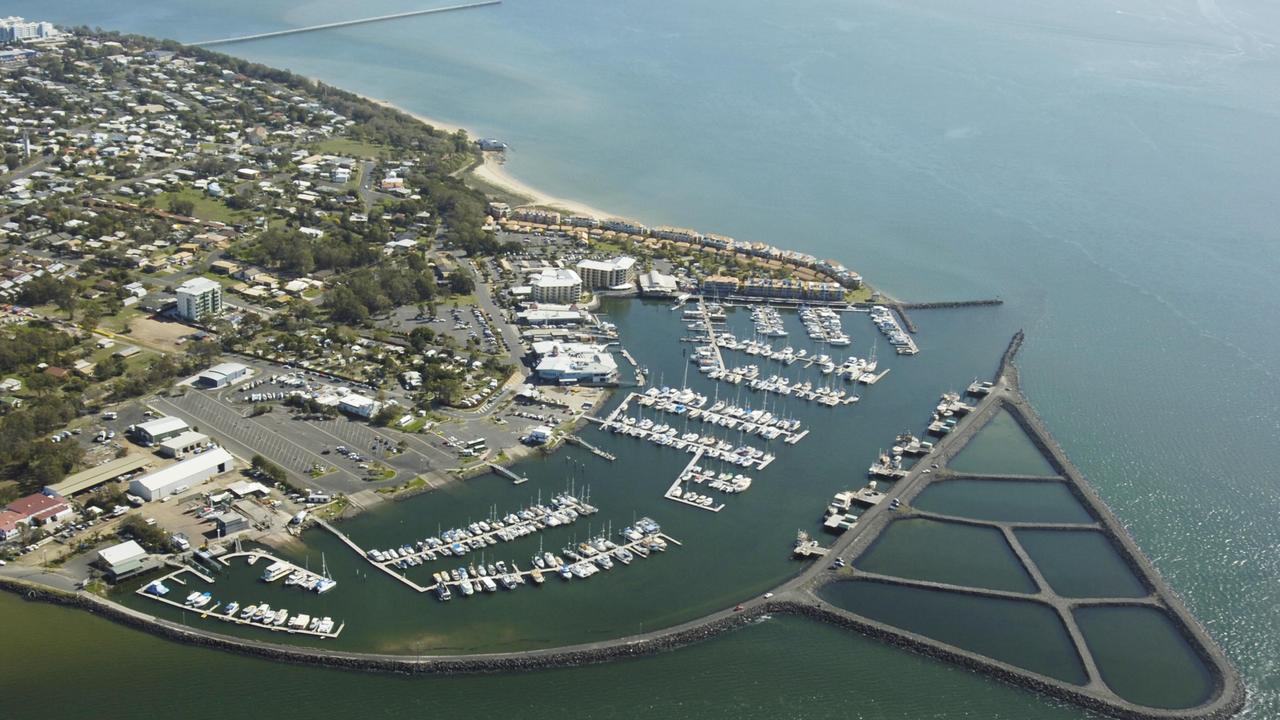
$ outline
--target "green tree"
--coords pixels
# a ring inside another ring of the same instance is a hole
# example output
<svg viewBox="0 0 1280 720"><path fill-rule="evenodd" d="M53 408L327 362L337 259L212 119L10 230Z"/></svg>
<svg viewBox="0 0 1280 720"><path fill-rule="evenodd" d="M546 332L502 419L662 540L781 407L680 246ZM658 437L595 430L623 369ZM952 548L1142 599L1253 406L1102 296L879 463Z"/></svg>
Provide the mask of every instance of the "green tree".
<svg viewBox="0 0 1280 720"><path fill-rule="evenodd" d="M192 200L178 196L174 196L170 198L168 205L169 211L176 214L191 217L194 213L195 205Z"/></svg>
<svg viewBox="0 0 1280 720"><path fill-rule="evenodd" d="M466 271L461 268L457 268L449 274L448 279L451 292L455 294L464 295L472 293L475 288L475 282L472 276Z"/></svg>

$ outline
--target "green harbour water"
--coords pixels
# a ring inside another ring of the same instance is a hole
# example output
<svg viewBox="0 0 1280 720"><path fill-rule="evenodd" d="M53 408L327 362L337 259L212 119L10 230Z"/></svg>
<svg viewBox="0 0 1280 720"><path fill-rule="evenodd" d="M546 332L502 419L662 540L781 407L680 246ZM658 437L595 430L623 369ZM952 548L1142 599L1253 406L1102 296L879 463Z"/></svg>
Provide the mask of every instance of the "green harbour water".
<svg viewBox="0 0 1280 720"><path fill-rule="evenodd" d="M996 521L1028 521L1062 523L1092 523L1094 519L1090 512L1075 496L1065 481L988 480L970 478L939 481L929 484L912 503L918 510L979 520Z"/></svg>
<svg viewBox="0 0 1280 720"><path fill-rule="evenodd" d="M1065 627L1055 611L1047 605L1032 602L858 580L831 583L820 590L820 597L839 607L854 611L867 618L939 641L1072 684L1083 684L1087 677Z"/></svg>
<svg viewBox="0 0 1280 720"><path fill-rule="evenodd" d="M917 518L895 520L853 564L863 571L910 579L1033 594L1037 588L999 529Z"/></svg>
<svg viewBox="0 0 1280 720"><path fill-rule="evenodd" d="M960 473L997 474L1039 476L1052 476L1057 474L1053 467L1009 413L1001 410L949 464L949 468Z"/></svg>
<svg viewBox="0 0 1280 720"><path fill-rule="evenodd" d="M863 484L864 468L906 428L919 434L939 394L989 375L1014 330L1028 333L1019 363L1023 388L1051 431L1165 577L1240 668L1252 698L1244 717L1266 720L1280 715L1280 639L1273 600L1280 591L1280 495L1271 471L1280 460L1280 337L1271 320L1280 313L1280 237L1273 198L1280 176L1280 56L1280 10L1261 0L1085 0L1079 3L885 0L796 4L711 0L679 3L508 0L496 8L227 46L222 50L315 77L510 142L510 172L544 190L652 223L690 226L834 257L906 301L1001 297L1000 308L914 312L922 355L880 358L893 372L851 409L791 408L814 429L715 517L660 499L685 456L590 430L583 434L621 457L612 465L572 448L521 468L532 480L518 489L492 476L369 513L343 527L361 543L399 543L562 489L573 457L602 511L592 525L650 514L686 546L589 581L441 605L371 575L333 539L312 531L293 559L317 567L322 552L340 583L323 607L350 623L336 647L410 653L539 647L671 624L747 598L799 570L786 556L797 528L818 535L822 508L834 492ZM1088 718L1087 712L824 625L782 617L663 656L591 667L500 676L401 678L283 665L169 643L88 615L0 594L0 634L21 651L0 656L1 715L18 718L132 717L177 711L188 717L419 716L427 712L520 717L866 718ZM400 0L286 2L273 0L14 3L5 13L192 41L417 8ZM1048 673L1074 674L1053 618L1032 610L847 582L832 590L891 624L979 647ZM1101 607L1076 613L1108 684L1132 701L1186 707L1205 697L1207 678L1161 614ZM917 500L921 509L980 518L1090 522L1062 484L955 480L933 485ZM605 308L629 349L673 386L684 372L678 317L659 304L617 303ZM1010 433L973 459L972 472L1027 472L1035 467ZM244 603L267 591L248 576L218 585ZM845 321L860 356L877 336L863 316ZM1023 614L1036 646L1010 640L1005 613ZM538 540L526 538L510 548L523 566ZM1061 583L1078 576L1074 556L1061 561ZM281 590L284 607L306 602Z"/></svg>
<svg viewBox="0 0 1280 720"><path fill-rule="evenodd" d="M1165 614L1157 609L1141 607L1099 606L1082 608L1075 611L1076 620L1095 658L1104 681L1118 694L1129 701L1154 707L1178 708L1194 706L1210 696L1213 682L1198 657Z"/></svg>
<svg viewBox="0 0 1280 720"><path fill-rule="evenodd" d="M1103 533L1091 530L1023 530L1016 531L1016 537L1056 593L1065 597L1145 597L1149 591L1124 561L1119 551Z"/></svg>

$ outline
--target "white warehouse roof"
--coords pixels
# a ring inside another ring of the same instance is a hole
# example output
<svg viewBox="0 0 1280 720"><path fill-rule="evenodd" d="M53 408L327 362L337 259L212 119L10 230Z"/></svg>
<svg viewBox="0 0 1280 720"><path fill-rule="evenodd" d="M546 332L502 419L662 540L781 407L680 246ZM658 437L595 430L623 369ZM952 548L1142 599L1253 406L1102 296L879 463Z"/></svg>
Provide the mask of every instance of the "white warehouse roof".
<svg viewBox="0 0 1280 720"><path fill-rule="evenodd" d="M142 557L146 556L146 552L135 540L130 540L99 551L99 558L108 564L114 566Z"/></svg>
<svg viewBox="0 0 1280 720"><path fill-rule="evenodd" d="M214 468L223 463L230 464L233 459L230 453L221 447L213 448L193 457L147 475L134 481L140 484L152 493L156 493L176 481Z"/></svg>
<svg viewBox="0 0 1280 720"><path fill-rule="evenodd" d="M170 432L187 430L189 426L185 420L174 416L165 416L136 425L139 430L145 432L153 437Z"/></svg>
<svg viewBox="0 0 1280 720"><path fill-rule="evenodd" d="M202 433L188 430L174 437L164 441L159 444L160 447L165 448L179 449L207 441L209 437Z"/></svg>

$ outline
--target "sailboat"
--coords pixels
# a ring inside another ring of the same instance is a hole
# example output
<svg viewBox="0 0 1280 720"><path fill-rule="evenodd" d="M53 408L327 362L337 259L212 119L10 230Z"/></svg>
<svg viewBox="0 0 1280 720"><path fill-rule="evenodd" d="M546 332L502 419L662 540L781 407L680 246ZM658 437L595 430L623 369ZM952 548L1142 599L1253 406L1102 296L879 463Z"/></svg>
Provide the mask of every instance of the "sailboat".
<svg viewBox="0 0 1280 720"><path fill-rule="evenodd" d="M327 567L327 559L322 552L322 577L314 586L314 591L318 594L323 594L337 586L337 581L333 580Z"/></svg>

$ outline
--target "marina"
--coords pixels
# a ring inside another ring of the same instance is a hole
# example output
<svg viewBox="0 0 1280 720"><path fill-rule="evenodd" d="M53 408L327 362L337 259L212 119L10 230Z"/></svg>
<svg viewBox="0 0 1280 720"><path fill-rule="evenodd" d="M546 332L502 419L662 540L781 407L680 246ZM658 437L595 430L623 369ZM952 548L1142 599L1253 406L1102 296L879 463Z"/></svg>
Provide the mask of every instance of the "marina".
<svg viewBox="0 0 1280 720"><path fill-rule="evenodd" d="M880 331L895 348L896 352L901 355L918 355L919 349L914 340L901 326L897 316L894 311L884 306L876 305L870 309L870 317Z"/></svg>
<svg viewBox="0 0 1280 720"><path fill-rule="evenodd" d="M566 546L557 554L539 552L531 558L531 567L523 569L513 561L486 561L485 554L489 548L552 528L565 526L599 511L584 499L565 493L555 497L549 504L537 503L499 518L495 512L489 519L438 533L434 536L388 549L363 549L348 536L327 522L319 523L373 566L417 593L431 593L444 603L456 597L495 592L499 589L513 590L530 582L541 586L552 572L565 580L584 579L601 571L613 569L617 564L628 565L636 558L663 552L671 545L681 545L672 537L662 532L657 522L644 517L619 531L620 541L611 540L607 531L582 542ZM445 563L451 558L460 559L474 552L481 553L479 560L472 558L455 568L434 572L429 583L419 583L408 577L408 571L434 561Z"/></svg>
<svg viewBox="0 0 1280 720"><path fill-rule="evenodd" d="M722 493L735 494L743 492L751 486L752 479L743 475L725 472L718 473L702 468L699 464L704 454L699 450L694 456L663 495L667 499L710 512L719 512L725 508L725 503L718 503L709 495L701 494L701 488L705 487ZM699 491L690 490L689 483L697 485Z"/></svg>
<svg viewBox="0 0 1280 720"><path fill-rule="evenodd" d="M330 617L313 616L304 613L292 614L285 608L276 609L265 603L243 605L235 600L224 602L215 599L210 591L189 591L182 602L168 597L175 590L166 583L186 589L187 583L181 576L188 573L212 585L214 579L186 565L137 588L135 594L178 609L195 613L202 619L213 619L241 626L251 626L275 632L312 636L323 639L337 638L346 626L345 622L336 622ZM267 584L286 577L285 586L297 586L323 594L338 584L330 578L312 573L288 562L259 551L248 551L228 554L216 559L230 568L229 560L236 557L247 557L250 566L263 558L269 561L261 578Z"/></svg>
<svg viewBox="0 0 1280 720"><path fill-rule="evenodd" d="M834 379L838 376L851 381L867 377L865 384L872 384L888 373L873 374L877 367L873 356L869 361L851 357L841 362L839 376L834 364L828 356L809 357L806 350L796 351L789 347L776 351L766 342L758 340L742 341L722 329L717 330L717 322L723 329L724 313L719 305L700 302L697 308L684 310L687 327L701 335L688 339L696 345L688 361L698 366L699 371L715 381L745 386L753 390L815 402L827 406L848 405L858 401L859 397L845 389L835 387ZM820 366L830 377L826 385L809 380L795 383L779 374L764 377L758 364L730 367L724 361L722 349L738 350L787 365L804 359L807 368L822 359ZM756 306L751 309L757 337L778 338L787 336L779 312L770 306Z"/></svg>
<svg viewBox="0 0 1280 720"><path fill-rule="evenodd" d="M612 540L606 532L578 543L565 546L559 555L543 551L532 556L529 569L523 570L514 562L497 561L486 564L483 560L432 574L435 583L422 591L434 593L438 601L447 602L458 596L466 597L496 592L500 589L510 592L531 582L540 587L552 573L563 581L584 580L598 573L629 565L636 560L667 551L671 544L680 545L678 541L662 532L657 522L645 517L617 532L620 541Z"/></svg>
<svg viewBox="0 0 1280 720"><path fill-rule="evenodd" d="M958 393L944 393L934 411L927 429L929 433L936 435L945 435L953 431L959 421L960 417L974 410L974 406L965 404Z"/></svg>
<svg viewBox="0 0 1280 720"><path fill-rule="evenodd" d="M623 400L624 407L634 401L637 405L676 415L682 415L690 419L754 435L766 440L782 439L790 444L797 442L805 433L799 420L777 416L765 408L753 409L749 406L742 407L719 400L706 409L707 398L687 388L651 388L643 394L633 393Z"/></svg>

